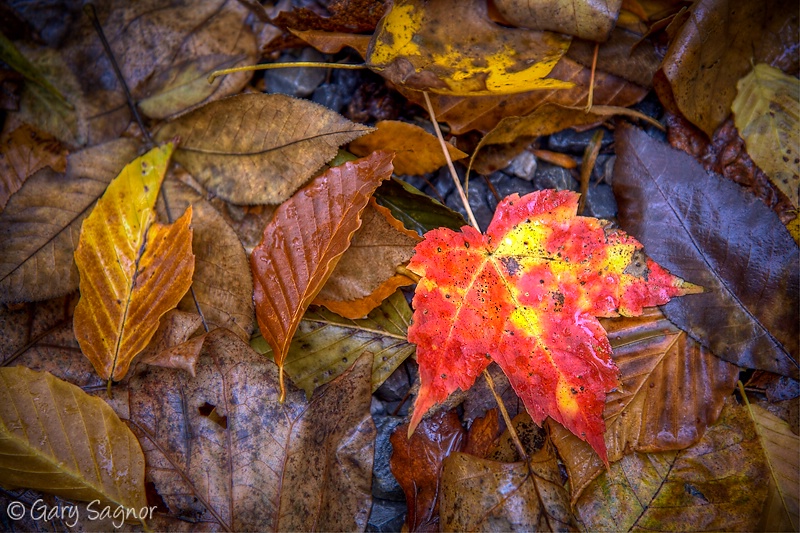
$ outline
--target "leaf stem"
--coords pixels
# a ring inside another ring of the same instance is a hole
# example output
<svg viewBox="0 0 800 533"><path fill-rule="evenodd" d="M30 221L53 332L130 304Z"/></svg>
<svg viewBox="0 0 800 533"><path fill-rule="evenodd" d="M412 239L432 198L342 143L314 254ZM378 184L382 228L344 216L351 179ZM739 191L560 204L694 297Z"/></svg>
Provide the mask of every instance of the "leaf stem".
<svg viewBox="0 0 800 533"><path fill-rule="evenodd" d="M438 139L446 160L453 180L469 219L472 226L480 232L482 231L475 218L468 201L467 197L461 184L447 149L446 143L443 137L440 129L430 100L427 92L423 91L423 95L425 100L428 111Z"/></svg>
<svg viewBox="0 0 800 533"><path fill-rule="evenodd" d="M234 73L272 69L293 68L318 68L357 69L367 69L367 64L348 64L317 62L302 62L297 62L271 63L244 66L218 70L211 73L208 77L208 83L212 83L217 77Z"/></svg>
<svg viewBox="0 0 800 533"><path fill-rule="evenodd" d="M511 419L506 409L502 399L495 390L493 380L487 369L483 369L483 375L491 392L494 397L499 408L502 416L507 426L510 436L516 447L521 459L527 463L528 461L528 456L514 427Z"/></svg>

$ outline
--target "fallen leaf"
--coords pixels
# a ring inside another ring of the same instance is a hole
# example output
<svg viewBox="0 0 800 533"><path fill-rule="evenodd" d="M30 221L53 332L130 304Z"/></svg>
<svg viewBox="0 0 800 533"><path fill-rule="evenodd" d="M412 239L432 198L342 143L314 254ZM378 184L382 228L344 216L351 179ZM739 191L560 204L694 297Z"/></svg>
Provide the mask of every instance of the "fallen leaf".
<svg viewBox="0 0 800 533"><path fill-rule="evenodd" d="M407 262L413 254L414 247L421 239L415 232L405 229L398 221L394 220L394 225L389 221L393 218L386 208L378 205L371 199L362 214L362 225L353 235L349 246L314 300L314 304L321 305L346 318L357 319L365 316L401 286L414 284L413 279L397 273L397 267Z"/></svg>
<svg viewBox="0 0 800 533"><path fill-rule="evenodd" d="M439 492L441 471L444 460L452 453L457 452L461 449L465 434L456 412L451 410L439 413L422 421L416 431L408 438L409 424L402 424L396 428L390 438L393 451L389 467L405 493L408 512L405 523L411 531L439 531Z"/></svg>
<svg viewBox="0 0 800 533"><path fill-rule="evenodd" d="M750 71L753 62L773 63L788 51L788 56L793 56L798 34L798 17L793 3L783 0L737 2L728 0L701 0L691 5L689 17L672 40L662 64L662 70L669 83L676 103L682 114L710 137L729 115L731 106L736 94L736 82Z"/></svg>
<svg viewBox="0 0 800 533"><path fill-rule="evenodd" d="M630 452L658 452L684 449L699 441L708 427L718 419L725 399L731 394L738 378L738 367L719 359L669 322L657 308L645 309L642 316L601 320L614 352L612 358L620 370L620 387L607 395L603 416L606 424L605 439L610 463L616 462ZM551 437L569 473L572 503L578 500L583 489L606 468L588 446L558 424L548 423Z"/></svg>
<svg viewBox="0 0 800 533"><path fill-rule="evenodd" d="M375 430L370 413L370 354L359 359L351 370L319 391L307 403L302 392L289 386L287 400L280 404L278 370L272 362L257 354L239 338L222 328L209 333L193 379L184 373L150 368L134 374L129 382L131 426L139 436L147 461L149 475L174 518L190 519L204 529L309 531L316 528L328 531L364 530L372 501L370 491ZM225 420L226 428L201 413L200 407L207 413L212 409Z"/></svg>
<svg viewBox="0 0 800 533"><path fill-rule="evenodd" d="M42 169L32 176L12 198L0 216L0 302L44 300L69 293L78 287L79 276L73 258L81 224L98 198L102 195L108 184L136 154L137 143L129 139L122 139L69 154L66 173L60 174L48 168Z"/></svg>
<svg viewBox="0 0 800 533"><path fill-rule="evenodd" d="M49 93L55 99L64 105L69 106L68 102L55 86L35 67L5 34L0 34L0 59L15 71L23 76L27 81L37 85Z"/></svg>
<svg viewBox="0 0 800 533"><path fill-rule="evenodd" d="M262 239L251 255L250 261L254 279L254 298L259 329L273 350L275 361L283 375L283 364L289 350L289 345L305 311L324 285L361 224L361 214L378 185L392 174L392 153L376 152L370 156L332 168L312 181L277 209L272 221L264 230Z"/></svg>
<svg viewBox="0 0 800 533"><path fill-rule="evenodd" d="M83 222L75 258L80 275L81 298L75 310L74 321L75 334L85 355L91 362L102 379L118 381L124 377L133 358L146 347L158 327L161 316L176 306L191 284L194 260L191 250L192 232L189 226L192 216L191 207L172 225L167 226L154 222L155 203L173 148L170 143L162 148L156 148L131 163L111 182L91 213Z"/></svg>
<svg viewBox="0 0 800 533"><path fill-rule="evenodd" d="M62 173L66 171L67 149L53 137L27 124L23 124L4 137L2 147L0 147L0 210L4 207L11 195L18 191L27 178L42 168L48 167L57 172Z"/></svg>
<svg viewBox="0 0 800 533"><path fill-rule="evenodd" d="M401 221L405 228L417 232L421 237L428 231L441 227L457 230L467 223L462 215L423 193L408 183L399 179L393 178L386 181L376 190L374 197L377 204L387 208L395 219Z"/></svg>
<svg viewBox="0 0 800 533"><path fill-rule="evenodd" d="M611 466L608 474L604 473L588 487L574 508L585 530L629 531L634 528L644 530L727 531L737 530L754 531L759 521L767 490L766 484L757 482L768 478L768 469L753 425L744 409L728 405L718 423L710 428L700 442L684 451L653 454L630 454Z"/></svg>
<svg viewBox="0 0 800 533"><path fill-rule="evenodd" d="M653 83L653 76L660 66L663 54L659 54L650 40L644 40L640 34L624 30L618 26L611 33L609 39L598 47L596 66L598 70L621 78L642 87L651 88ZM592 40L573 39L566 56L576 61L585 67L591 69L594 61L594 50L597 43Z"/></svg>
<svg viewBox="0 0 800 533"><path fill-rule="evenodd" d="M569 47L570 37L558 34L500 26L489 19L486 4L479 0L467 2L455 0L442 0L435 2L424 2L420 0L403 0L393 4L376 28L365 60L368 66L397 85L410 89L452 95L509 94L538 89L561 89L571 87L571 83L546 77Z"/></svg>
<svg viewBox="0 0 800 533"><path fill-rule="evenodd" d="M104 503L138 511L147 506L144 491L145 460L136 437L105 402L98 398L90 396L77 387L45 372L36 372L20 366L0 368L0 452L5 458L0 464L0 485L7 489L21 487L48 492L69 500L89 501L98 500Z"/></svg>
<svg viewBox="0 0 800 533"><path fill-rule="evenodd" d="M350 47L357 51L361 57L366 57L371 37L370 35L362 35L349 33L314 30L301 31L297 30L289 30L295 35L318 50L324 53L334 54L339 52L345 47Z"/></svg>
<svg viewBox="0 0 800 533"><path fill-rule="evenodd" d="M771 478L769 499L764 513L763 531L796 531L800 522L798 515L800 507L800 483L798 483L798 473L800 469L800 439L793 433L789 424L758 405L751 404L750 408L753 420L766 456Z"/></svg>
<svg viewBox="0 0 800 533"><path fill-rule="evenodd" d="M504 463L482 459L463 453L453 453L445 459L441 477L441 499L439 512L442 531L577 531L578 527L570 509L569 494L562 481L557 458L552 447L547 445L530 458L529 462Z"/></svg>
<svg viewBox="0 0 800 533"><path fill-rule="evenodd" d="M139 361L148 364L165 368L172 368L184 370L194 377L196 364L204 341L204 336L189 338L202 327L202 318L197 314L184 312L173 309L162 316L158 327L147 347L140 353Z"/></svg>
<svg viewBox="0 0 800 533"><path fill-rule="evenodd" d="M732 104L736 126L746 143L748 153L758 165L790 200L794 208L798 207L798 188L800 184L800 154L796 153L800 144L800 80L792 76L787 76L777 69L762 63L755 66L752 71L738 82L737 87L738 93Z"/></svg>
<svg viewBox="0 0 800 533"><path fill-rule="evenodd" d="M283 363L285 371L295 385L303 389L309 398L315 389L337 377L349 368L353 360L366 351L373 353L372 391L376 391L403 361L414 354L414 346L407 341L407 333L412 313L401 291L397 291L364 318L356 320L347 319L321 308L311 308L304 315L291 342L288 353ZM259 353L268 354L271 350L262 336L256 336L250 343Z"/></svg>
<svg viewBox="0 0 800 533"><path fill-rule="evenodd" d="M462 449L463 453L471 455L481 459L486 458L491 448L500 435L498 408L488 409L485 416L484 416L473 421L469 428L465 445Z"/></svg>
<svg viewBox="0 0 800 533"><path fill-rule="evenodd" d="M709 174L690 156L651 138L641 130L628 126L616 129L617 158L614 174L614 188L621 226L641 240L655 259L670 270L688 277L705 288L704 294L672 301L663 308L665 315L718 356L742 367L757 368L796 377L798 373L798 293L798 247L776 216L757 199L742 192L737 185Z"/></svg>
<svg viewBox="0 0 800 533"><path fill-rule="evenodd" d="M615 25L623 0L611 0L604 2L569 2L562 0L495 0L494 4L504 21L513 26L558 32L593 41L602 42L606 41Z"/></svg>
<svg viewBox="0 0 800 533"><path fill-rule="evenodd" d="M321 105L279 94L260 94L252 93L234 96L208 104L167 124L157 132L156 137L163 142L180 136L181 143L175 154L175 160L185 167L194 178L216 195L230 202L241 204L278 204L285 200L337 153L338 147L370 131L368 127L353 123Z"/></svg>
<svg viewBox="0 0 800 533"><path fill-rule="evenodd" d="M537 191L522 198L515 194L501 201L485 236L466 225L459 234L448 229L432 230L418 246L408 268L421 276L414 298L414 321L408 339L417 345L421 384L411 423L412 429L430 407L445 400L455 389L469 390L477 376L493 359L501 366L535 422L539 425L548 415L591 444L602 460L606 461L602 412L606 393L618 385L618 370L611 360L611 347L596 316L638 315L644 307L666 303L671 297L698 290L672 275L644 256L639 243L621 231L605 230L599 220L575 216L579 195L570 191Z"/></svg>
<svg viewBox="0 0 800 533"><path fill-rule="evenodd" d="M420 175L436 171L447 163L437 138L420 127L413 124L397 121L380 121L375 124L376 130L350 143L349 150L359 156L365 156L376 150L387 150L394 151L396 155L393 163L396 173L402 175ZM456 160L464 158L468 155L447 142L446 144L451 160Z"/></svg>

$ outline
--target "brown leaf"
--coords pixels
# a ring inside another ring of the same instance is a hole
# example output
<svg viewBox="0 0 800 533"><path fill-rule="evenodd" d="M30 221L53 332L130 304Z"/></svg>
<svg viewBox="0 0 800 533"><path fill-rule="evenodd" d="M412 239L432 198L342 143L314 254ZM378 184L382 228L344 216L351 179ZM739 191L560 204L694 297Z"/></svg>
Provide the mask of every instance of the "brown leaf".
<svg viewBox="0 0 800 533"><path fill-rule="evenodd" d="M395 292L398 287L412 284L415 280L396 273L397 267L408 261L413 254L415 245L421 240L416 233L405 229L384 207L377 205L372 198L362 214L362 225L352 237L350 245L344 253L326 282L314 300L315 304L322 305L346 318L355 319L364 317L386 298ZM395 220L395 225L390 224L389 219Z"/></svg>
<svg viewBox="0 0 800 533"><path fill-rule="evenodd" d="M18 191L27 178L44 167L50 167L53 171L61 173L66 172L67 150L59 141L50 135L24 123L4 137L0 153L0 210L5 206L10 196Z"/></svg>
<svg viewBox="0 0 800 533"><path fill-rule="evenodd" d="M193 177L219 197L237 204L276 204L284 201L337 153L338 147L369 131L368 127L353 123L321 105L279 94L259 94L252 93L239 95L210 103L167 124L157 132L156 138L166 141L178 136L182 141L174 157Z"/></svg>
<svg viewBox="0 0 800 533"><path fill-rule="evenodd" d="M334 54L339 52L345 47L350 47L357 51L362 57L366 56L371 37L368 35L363 35L339 32L332 32L317 30L309 30L305 31L293 30L289 30L295 35L321 52Z"/></svg>
<svg viewBox="0 0 800 533"><path fill-rule="evenodd" d="M397 427L390 438L393 449L390 465L393 474L405 493L408 511L405 523L411 531L438 531L439 522L438 507L439 488L442 465L446 457L461 449L465 433L456 412L451 410L439 412L421 422L412 436L407 438L408 424L405 423Z"/></svg>
<svg viewBox="0 0 800 533"><path fill-rule="evenodd" d="M486 412L486 416L476 419L471 425L467 434L467 439L462 452L482 459L486 458L492 446L500 436L499 417L497 408L492 408Z"/></svg>
<svg viewBox="0 0 800 533"><path fill-rule="evenodd" d="M620 369L621 387L607 396L603 417L606 422L605 440L611 463L632 452L655 452L684 449L696 443L719 416L725 399L732 392L738 377L738 367L718 358L668 321L657 308L646 309L642 316L601 320L614 350L613 360ZM548 421L551 436L569 472L573 504L579 498L582 490L598 475L605 470L605 466L590 449L558 424Z"/></svg>
<svg viewBox="0 0 800 533"><path fill-rule="evenodd" d="M359 359L353 369L317 392L307 403L303 392L290 387L286 401L279 404L278 371L274 364L256 353L239 338L221 328L209 333L193 379L174 371L149 368L133 375L129 384L132 428L140 437L147 461L149 475L173 517L189 518L203 529L308 531L316 528L331 531L364 530L369 512L373 448L375 429L369 412L371 354ZM200 413L201 406L207 414L212 409L225 420L226 428Z"/></svg>
<svg viewBox="0 0 800 533"><path fill-rule="evenodd" d="M420 175L436 171L447 163L437 138L420 127L412 124L398 121L380 121L375 124L376 130L360 138L353 141L349 144L349 151L359 156L365 156L376 150L387 150L394 151L396 155L393 164L398 175ZM451 160L456 160L464 158L468 155L447 142L446 144Z"/></svg>
<svg viewBox="0 0 800 533"><path fill-rule="evenodd" d="M361 224L361 214L378 185L392 174L392 153L375 151L371 156L332 168L312 181L276 210L273 220L265 229L262 239L251 255L250 262L254 278L256 314L260 331L273 350L275 361L281 370L292 338L305 311L324 285Z"/></svg>
<svg viewBox="0 0 800 533"><path fill-rule="evenodd" d="M70 500L91 501L96 500L116 506L139 509L146 506L144 487L145 460L135 436L106 403L83 392L80 388L42 372L36 372L23 367L0 367L0 453L5 459L0 462L0 484L7 489L21 487L49 492Z"/></svg>
<svg viewBox="0 0 800 533"><path fill-rule="evenodd" d="M81 224L108 184L136 154L137 143L128 138L115 141L70 154L66 173L59 174L46 167L32 176L12 198L0 216L0 302L42 300L65 294L78 288L79 277L73 258Z"/></svg>
<svg viewBox="0 0 800 533"><path fill-rule="evenodd" d="M779 0L739 2L735 0L702 0L691 5L689 18L672 40L662 65L662 70L670 84L675 101L682 114L710 137L728 116L736 93L736 84L751 68L752 63L781 63L783 53L792 58L786 66L796 71L795 49L798 36L798 16L793 2Z"/></svg>
<svg viewBox="0 0 800 533"><path fill-rule="evenodd" d="M798 247L776 216L758 200L742 192L735 184L708 173L691 157L651 138L645 133L632 127L618 128L616 138L617 154L614 182L621 225L644 244L650 255L666 268L705 288L705 293L674 300L663 307L664 315L722 358L740 366L762 369L791 376L798 375L799 334L797 317L800 312L798 280Z"/></svg>
<svg viewBox="0 0 800 533"><path fill-rule="evenodd" d="M196 364L204 341L204 336L189 338L202 327L202 320L199 315L180 311L174 309L167 312L161 319L159 326L148 345L140 354L139 361L150 365L184 370L194 377Z"/></svg>
<svg viewBox="0 0 800 533"><path fill-rule="evenodd" d="M578 531L577 523L571 512L568 493L562 481L557 458L552 446L547 445L530 458L530 462L504 463L481 459L462 453L454 453L445 459L441 479L440 523L442 531Z"/></svg>
<svg viewBox="0 0 800 533"><path fill-rule="evenodd" d="M623 0L611 0L604 2L574 2L562 0L495 0L494 4L505 21L511 25L540 30L546 30L568 34L581 38L593 41L602 42L606 41L616 22Z"/></svg>
<svg viewBox="0 0 800 533"><path fill-rule="evenodd" d="M599 45L596 63L596 68L600 71L616 76L642 87L652 88L653 76L660 65L662 57L656 50L650 40L643 40L641 35L617 27L611 32L609 40ZM566 56L587 68L591 68L594 58L595 41L589 40L574 39Z"/></svg>

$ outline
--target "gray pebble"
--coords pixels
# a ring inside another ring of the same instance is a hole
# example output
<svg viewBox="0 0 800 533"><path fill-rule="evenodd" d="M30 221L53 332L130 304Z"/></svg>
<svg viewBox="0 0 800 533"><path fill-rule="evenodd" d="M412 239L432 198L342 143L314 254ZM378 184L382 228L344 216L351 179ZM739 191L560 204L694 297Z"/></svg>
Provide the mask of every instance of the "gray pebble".
<svg viewBox="0 0 800 533"><path fill-rule="evenodd" d="M529 151L524 151L511 161L511 162L504 170L505 173L528 181L532 181L537 168L537 161L535 155Z"/></svg>
<svg viewBox="0 0 800 533"><path fill-rule="evenodd" d="M264 78L267 92L271 94L280 93L292 96L303 97L311 95L314 91L324 80L326 75L326 70L321 68L286 68L265 71ZM299 56L286 53L281 56L278 62L311 61L325 61L324 55L311 48L304 48Z"/></svg>
<svg viewBox="0 0 800 533"><path fill-rule="evenodd" d="M579 183L571 174L569 170L558 166L546 163L540 163L533 181L533 184L536 190L550 189L579 191Z"/></svg>
<svg viewBox="0 0 800 533"><path fill-rule="evenodd" d="M503 172L495 172L489 176L490 181L497 192L501 200L510 194L517 193L522 196L536 190L531 181L510 176ZM490 192L487 199L489 205L492 210L496 209L498 202L494 195Z"/></svg>
<svg viewBox="0 0 800 533"><path fill-rule="evenodd" d="M373 499L372 508L366 530L368 532L384 533L401 531L404 523L407 510L407 506L405 502L399 502L377 499Z"/></svg>
<svg viewBox="0 0 800 533"><path fill-rule="evenodd" d="M578 154L583 154L597 128L581 132L569 128L550 135L548 142L548 148L553 151L560 152ZM604 134L601 144L601 150L608 149L613 141L613 134L604 128L601 128Z"/></svg>
<svg viewBox="0 0 800 533"><path fill-rule="evenodd" d="M377 431L373 468L373 476L372 493L375 498L397 501L405 501L404 493L391 471L390 462L393 450L390 440L391 435L399 425L403 423L404 418L397 416L373 416Z"/></svg>
<svg viewBox="0 0 800 533"><path fill-rule="evenodd" d="M599 184L590 184L588 188L586 202L584 211L584 215L598 218L609 219L616 217L617 213L617 206L613 191L611 186L603 183Z"/></svg>

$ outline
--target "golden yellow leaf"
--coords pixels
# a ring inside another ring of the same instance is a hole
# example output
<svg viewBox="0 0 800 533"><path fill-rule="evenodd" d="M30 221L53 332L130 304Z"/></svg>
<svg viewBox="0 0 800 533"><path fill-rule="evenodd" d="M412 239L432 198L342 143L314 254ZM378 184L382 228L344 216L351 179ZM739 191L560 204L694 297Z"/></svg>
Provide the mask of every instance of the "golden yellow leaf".
<svg viewBox="0 0 800 533"><path fill-rule="evenodd" d="M75 310L74 329L82 350L103 379L120 380L126 373L133 358L145 348L158 327L161 316L176 306L190 285L194 266L194 257L191 252L191 208L171 226L154 223L154 204L173 149L171 143L151 151L129 164L111 184L83 224L75 259L80 275L81 298Z"/></svg>

